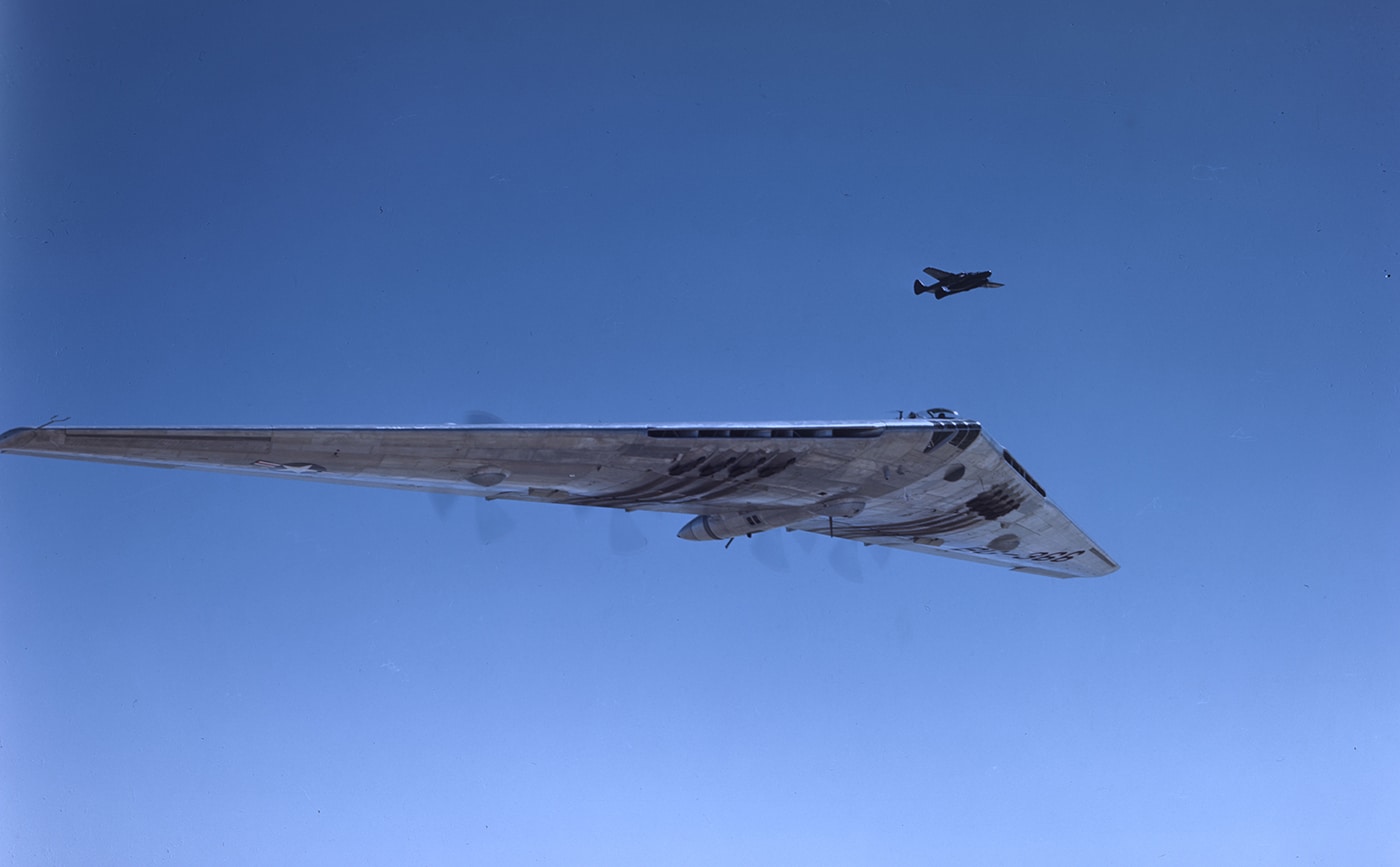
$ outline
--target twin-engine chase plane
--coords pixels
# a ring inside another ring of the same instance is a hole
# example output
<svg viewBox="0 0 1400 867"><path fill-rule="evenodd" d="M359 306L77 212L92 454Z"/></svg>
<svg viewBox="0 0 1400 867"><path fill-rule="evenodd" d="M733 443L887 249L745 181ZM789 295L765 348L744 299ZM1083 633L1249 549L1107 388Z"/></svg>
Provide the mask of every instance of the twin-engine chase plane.
<svg viewBox="0 0 1400 867"><path fill-rule="evenodd" d="M983 287L999 288L1005 285L989 280L991 271L952 273L930 267L924 269L924 273L938 280L935 284L926 286L916 279L914 285L914 292L917 295L931 292L940 300L951 295Z"/></svg>
<svg viewBox="0 0 1400 867"><path fill-rule="evenodd" d="M692 425L340 427L17 428L0 436L0 451L26 455L304 479L511 500L666 512L695 516L678 531L682 540L721 541L779 527L984 563L1057 578L1107 575L1118 566L1047 498L1044 489L973 420L913 417L897 421Z"/></svg>

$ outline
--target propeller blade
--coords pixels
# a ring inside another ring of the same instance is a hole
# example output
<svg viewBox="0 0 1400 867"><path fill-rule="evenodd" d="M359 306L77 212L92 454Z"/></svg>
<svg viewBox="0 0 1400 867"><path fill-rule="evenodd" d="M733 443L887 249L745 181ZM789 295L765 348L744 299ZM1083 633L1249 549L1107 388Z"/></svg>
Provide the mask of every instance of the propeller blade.
<svg viewBox="0 0 1400 867"><path fill-rule="evenodd" d="M611 515L609 530L609 545L614 554L627 555L635 553L646 547L648 543L646 536L638 526L635 519L629 512L617 508Z"/></svg>

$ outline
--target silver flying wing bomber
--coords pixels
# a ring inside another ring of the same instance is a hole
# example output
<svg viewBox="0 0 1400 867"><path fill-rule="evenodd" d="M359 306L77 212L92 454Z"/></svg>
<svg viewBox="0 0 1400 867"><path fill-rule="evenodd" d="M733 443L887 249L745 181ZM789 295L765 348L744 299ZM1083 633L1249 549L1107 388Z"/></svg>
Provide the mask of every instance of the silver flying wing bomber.
<svg viewBox="0 0 1400 867"><path fill-rule="evenodd" d="M521 501L668 512L694 517L677 533L682 540L717 541L782 528L973 561L1059 578L1107 575L1118 566L1048 499L1043 488L975 422L941 414L876 422L685 425L344 427L17 428L0 436L0 451L16 454L314 480Z"/></svg>

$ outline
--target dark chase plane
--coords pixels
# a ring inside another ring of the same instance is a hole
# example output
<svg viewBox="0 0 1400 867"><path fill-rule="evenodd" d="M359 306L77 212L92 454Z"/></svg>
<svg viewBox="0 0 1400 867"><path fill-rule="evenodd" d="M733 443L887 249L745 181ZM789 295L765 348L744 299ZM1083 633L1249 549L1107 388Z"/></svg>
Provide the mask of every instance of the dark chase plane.
<svg viewBox="0 0 1400 867"><path fill-rule="evenodd" d="M952 273L928 266L923 272L938 281L932 285L925 285L916 279L914 286L914 291L916 295L932 292L936 299L982 287L1000 287L1004 285L990 280L991 271Z"/></svg>

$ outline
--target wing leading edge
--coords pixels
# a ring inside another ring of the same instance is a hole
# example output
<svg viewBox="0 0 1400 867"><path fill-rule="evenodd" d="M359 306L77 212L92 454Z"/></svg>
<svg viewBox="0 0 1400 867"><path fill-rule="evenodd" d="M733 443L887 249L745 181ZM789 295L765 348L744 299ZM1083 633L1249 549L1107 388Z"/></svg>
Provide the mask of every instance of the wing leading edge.
<svg viewBox="0 0 1400 867"><path fill-rule="evenodd" d="M684 539L725 539L779 527L1002 566L1059 578L1107 575L1118 566L1047 498L1043 488L975 422L958 418L875 422L620 426L247 427L19 428L0 435L0 451L15 454L313 480L524 501L657 511L696 516L678 534Z"/></svg>

